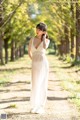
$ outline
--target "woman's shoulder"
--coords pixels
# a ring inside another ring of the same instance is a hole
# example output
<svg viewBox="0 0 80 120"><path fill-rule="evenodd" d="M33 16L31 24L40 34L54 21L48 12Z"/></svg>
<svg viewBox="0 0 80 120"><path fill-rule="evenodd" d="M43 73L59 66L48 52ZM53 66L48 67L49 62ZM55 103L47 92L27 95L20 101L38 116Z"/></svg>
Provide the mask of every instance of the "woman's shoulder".
<svg viewBox="0 0 80 120"><path fill-rule="evenodd" d="M37 37L35 36L34 36L29 39L32 41Z"/></svg>
<svg viewBox="0 0 80 120"><path fill-rule="evenodd" d="M30 40L31 43L34 39L34 37L31 37Z"/></svg>

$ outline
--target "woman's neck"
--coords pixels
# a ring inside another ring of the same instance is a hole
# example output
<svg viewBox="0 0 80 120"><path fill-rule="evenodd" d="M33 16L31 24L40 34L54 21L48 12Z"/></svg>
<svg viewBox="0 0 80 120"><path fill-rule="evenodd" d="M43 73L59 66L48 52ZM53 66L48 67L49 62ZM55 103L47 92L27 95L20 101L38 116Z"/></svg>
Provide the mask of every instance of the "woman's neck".
<svg viewBox="0 0 80 120"><path fill-rule="evenodd" d="M37 39L41 40L41 36L37 36L36 35Z"/></svg>

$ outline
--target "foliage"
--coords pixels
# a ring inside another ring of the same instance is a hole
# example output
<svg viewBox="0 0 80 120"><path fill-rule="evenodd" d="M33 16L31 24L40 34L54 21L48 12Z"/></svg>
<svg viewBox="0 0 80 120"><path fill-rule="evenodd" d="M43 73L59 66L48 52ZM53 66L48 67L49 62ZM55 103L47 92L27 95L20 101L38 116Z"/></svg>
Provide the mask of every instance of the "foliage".
<svg viewBox="0 0 80 120"><path fill-rule="evenodd" d="M60 51L59 50L59 54L69 54L69 55L73 54L75 58L76 54L76 42L74 42L74 47L72 52L71 49L72 49L70 45L72 44L71 41L72 40L71 35L71 31L72 29L72 34L76 41L77 32L76 23L77 22L76 17L76 1L79 7L80 7L80 0L77 1L67 0L69 1L63 0L50 0L52 1L47 0L43 1L44 0L29 0L31 1L25 0L6 0L2 0L2 4L1 5L3 9L1 12L2 20L3 21L0 28L1 32L5 35L3 35L3 41L4 39L8 40L8 44L10 45L12 41L15 41L17 48L20 46L25 45L23 44L27 43L27 38L30 38L34 36L35 34L35 30L36 24L40 22L44 22L47 24L48 28L48 32L50 40L54 42L57 47L57 49L59 49L58 46L64 47L62 48L64 53L60 53ZM68 48L68 52L65 53L64 50L66 51ZM72 11L71 7L72 5L73 9ZM66 47L68 44L69 48ZM69 46L68 43L67 43L69 40Z"/></svg>

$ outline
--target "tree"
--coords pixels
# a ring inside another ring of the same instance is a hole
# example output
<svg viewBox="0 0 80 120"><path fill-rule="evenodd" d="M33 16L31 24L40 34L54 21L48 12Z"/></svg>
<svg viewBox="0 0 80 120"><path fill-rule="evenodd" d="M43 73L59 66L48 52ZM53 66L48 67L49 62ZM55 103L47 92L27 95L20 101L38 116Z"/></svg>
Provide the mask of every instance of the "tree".
<svg viewBox="0 0 80 120"><path fill-rule="evenodd" d="M3 55L3 33L4 35L3 29L1 30L0 28L0 56L1 64L4 64ZM0 27L1 29L1 25L3 24L3 11L2 0L0 0Z"/></svg>
<svg viewBox="0 0 80 120"><path fill-rule="evenodd" d="M79 2L80 1L76 2L76 59L79 60L80 60L80 6Z"/></svg>
<svg viewBox="0 0 80 120"><path fill-rule="evenodd" d="M74 58L74 44L75 46L74 41L74 39L75 35L74 37L75 33L75 22L74 9L75 6L73 2L72 1L72 0L71 1L71 26L70 31L71 35L70 33L71 39L71 57Z"/></svg>

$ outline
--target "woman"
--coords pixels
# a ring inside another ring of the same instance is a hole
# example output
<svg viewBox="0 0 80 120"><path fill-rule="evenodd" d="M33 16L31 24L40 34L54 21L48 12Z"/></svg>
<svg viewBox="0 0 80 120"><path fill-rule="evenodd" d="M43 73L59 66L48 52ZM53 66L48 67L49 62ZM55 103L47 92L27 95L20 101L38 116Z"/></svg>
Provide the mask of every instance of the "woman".
<svg viewBox="0 0 80 120"><path fill-rule="evenodd" d="M44 108L46 100L47 95L47 91L48 79L49 67L47 59L45 54L46 50L48 47L50 40L48 38L47 32L47 28L46 24L42 23L39 23L36 27L36 33L37 35L33 38L30 40L28 48L28 53L30 57L32 60L32 83L31 98L31 107L32 105L31 113L44 113Z"/></svg>

